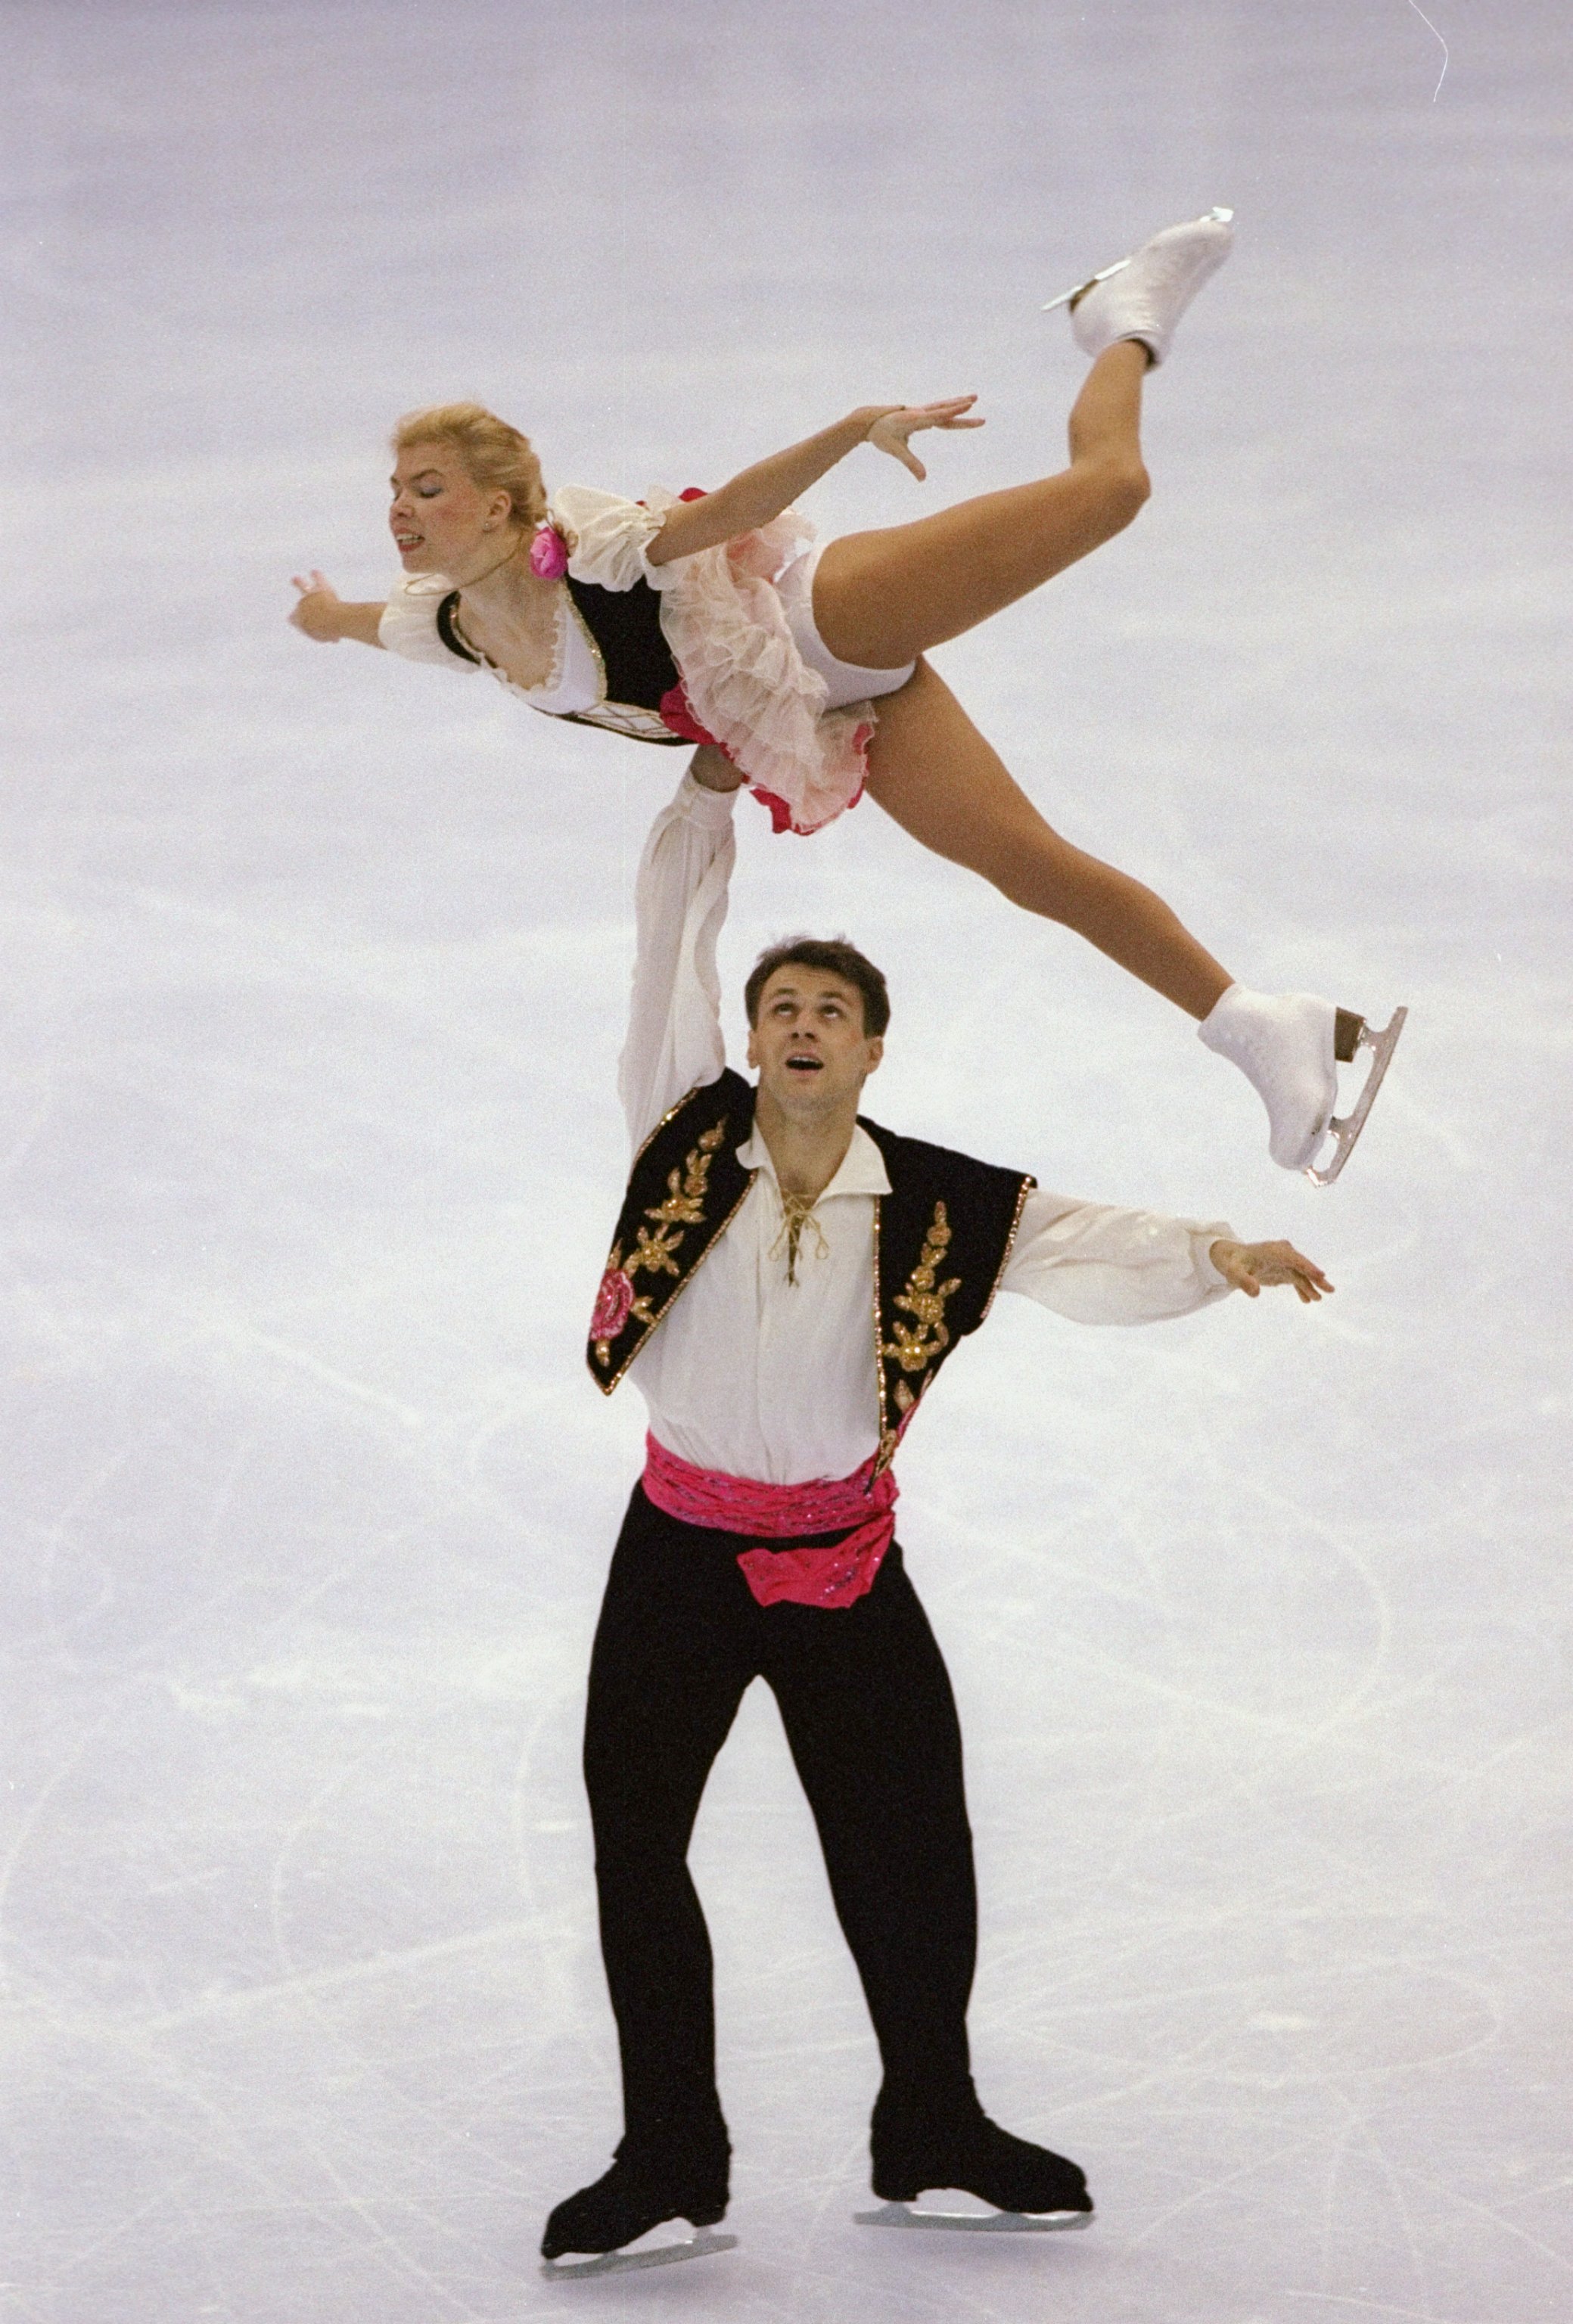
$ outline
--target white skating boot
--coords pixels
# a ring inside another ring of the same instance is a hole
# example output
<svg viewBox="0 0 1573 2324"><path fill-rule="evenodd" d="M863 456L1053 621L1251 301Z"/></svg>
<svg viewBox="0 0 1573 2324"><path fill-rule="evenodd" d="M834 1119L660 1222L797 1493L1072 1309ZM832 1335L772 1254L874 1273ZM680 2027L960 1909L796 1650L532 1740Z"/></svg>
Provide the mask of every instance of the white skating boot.
<svg viewBox="0 0 1573 2324"><path fill-rule="evenodd" d="M1236 983L1228 988L1197 1029L1203 1044L1237 1066L1254 1084L1267 1111L1270 1129L1269 1149L1272 1161L1290 1170L1304 1169L1311 1162L1330 1121L1337 1098L1334 1004L1309 994L1262 995Z"/></svg>
<svg viewBox="0 0 1573 2324"><path fill-rule="evenodd" d="M1048 305L1070 304L1073 336L1085 353L1095 357L1118 340L1137 339L1147 346L1154 368L1165 359L1176 323L1198 290L1227 257L1233 242L1232 210L1217 208L1203 217L1162 231L1132 254Z"/></svg>
<svg viewBox="0 0 1573 2324"><path fill-rule="evenodd" d="M1203 1044L1238 1066L1256 1088L1269 1116L1271 1157L1284 1168L1302 1170L1319 1185L1333 1183L1359 1136L1408 1013L1398 1008L1386 1028L1375 1033L1356 1015L1310 994L1263 995L1236 984L1227 989L1198 1029ZM1352 1062L1360 1047L1373 1051L1372 1066L1353 1111L1344 1119L1335 1119L1337 1062ZM1333 1155L1324 1168L1314 1167L1318 1149L1329 1131L1334 1139Z"/></svg>

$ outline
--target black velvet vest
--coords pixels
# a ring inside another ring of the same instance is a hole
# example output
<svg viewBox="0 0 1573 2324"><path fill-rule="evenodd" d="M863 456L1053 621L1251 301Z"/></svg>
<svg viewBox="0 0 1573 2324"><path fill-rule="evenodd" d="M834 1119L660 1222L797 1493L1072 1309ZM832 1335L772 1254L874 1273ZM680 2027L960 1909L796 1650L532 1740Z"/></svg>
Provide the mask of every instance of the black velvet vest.
<svg viewBox="0 0 1573 2324"><path fill-rule="evenodd" d="M573 612L592 650L600 677L601 701L585 711L545 714L606 728L634 739L663 744L683 744L686 738L669 730L660 716L660 703L680 683L679 671L661 625L659 593L643 577L626 591L615 591L567 576ZM473 664L482 665L484 658L465 643L455 624L460 593L456 589L439 602L436 618L438 634L449 651Z"/></svg>
<svg viewBox="0 0 1573 2324"><path fill-rule="evenodd" d="M859 1118L883 1156L893 1191L875 1203L874 1333L880 1401L880 1468L887 1465L911 1415L956 1343L981 1325L991 1308L1033 1178L927 1142L901 1137ZM745 1198L754 1177L736 1157L753 1128L754 1090L731 1069L689 1093L657 1126L635 1159L592 1323L587 1361L598 1386L608 1395L672 1305Z"/></svg>

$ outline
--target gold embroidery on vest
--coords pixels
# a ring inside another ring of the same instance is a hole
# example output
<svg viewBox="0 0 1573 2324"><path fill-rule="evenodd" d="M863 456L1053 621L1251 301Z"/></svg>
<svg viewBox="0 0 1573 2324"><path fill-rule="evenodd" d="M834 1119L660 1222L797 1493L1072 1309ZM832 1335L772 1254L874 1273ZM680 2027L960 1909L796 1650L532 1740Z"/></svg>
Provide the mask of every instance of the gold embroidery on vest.
<svg viewBox="0 0 1573 2324"><path fill-rule="evenodd" d="M949 1332L943 1319L948 1300L961 1286L959 1277L937 1286L935 1275L952 1236L944 1202L936 1202L934 1215L918 1264L909 1277L905 1289L892 1303L915 1318L913 1324L893 1323L893 1341L881 1343L881 1356L896 1360L903 1372L912 1374L924 1370L949 1344Z"/></svg>
<svg viewBox="0 0 1573 2324"><path fill-rule="evenodd" d="M658 1227L652 1234L649 1228L641 1225L636 1231L636 1244L627 1259L625 1270L631 1279L638 1270L678 1276L680 1270L673 1254L684 1240L681 1230Z"/></svg>
<svg viewBox="0 0 1573 2324"><path fill-rule="evenodd" d="M645 1211L644 1216L661 1225L702 1223L708 1176L715 1153L725 1139L726 1118L701 1137L696 1148L689 1152L682 1170L675 1168L667 1176L668 1195L664 1202ZM675 1249L681 1239L680 1235L668 1248Z"/></svg>
<svg viewBox="0 0 1573 2324"><path fill-rule="evenodd" d="M703 1222L709 1171L716 1153L725 1139L727 1118L724 1117L690 1148L681 1170L675 1168L668 1175L668 1196L662 1204L646 1209L644 1216L654 1223L654 1233L646 1226L636 1227L636 1245L624 1263L619 1240L609 1256L605 1281L621 1273L631 1290L637 1271L680 1277L681 1271L674 1256L684 1240L683 1225ZM637 1323L650 1330L659 1319L651 1308L651 1295L635 1294L615 1336L620 1338L631 1323ZM594 1343L596 1359L604 1368L611 1362L612 1341L598 1338Z"/></svg>

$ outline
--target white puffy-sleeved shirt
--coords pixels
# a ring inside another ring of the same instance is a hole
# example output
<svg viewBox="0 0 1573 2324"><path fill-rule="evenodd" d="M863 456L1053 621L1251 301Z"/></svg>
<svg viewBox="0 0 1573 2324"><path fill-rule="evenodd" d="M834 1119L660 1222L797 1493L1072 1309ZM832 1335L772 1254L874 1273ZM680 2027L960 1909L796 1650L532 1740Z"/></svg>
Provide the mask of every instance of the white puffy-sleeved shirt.
<svg viewBox="0 0 1573 2324"><path fill-rule="evenodd" d="M878 1449L878 1395L872 1336L875 1198L891 1191L882 1154L859 1128L837 1172L814 1206L819 1234L802 1234L792 1283L788 1278L782 1200L768 1148L756 1130L736 1151L755 1176L748 1194L631 1367L659 1443L697 1466L782 1485L849 1475ZM732 795L710 792L687 775L650 832L636 883L637 947L630 1025L618 1082L634 1150L689 1089L717 1078L725 1066L716 953L735 853ZM1208 1257L1212 1241L1232 1236L1229 1226L1085 1203L1039 1189L1029 1192L1001 1286L1084 1323L1136 1323L1184 1314L1225 1297L1230 1287Z"/></svg>

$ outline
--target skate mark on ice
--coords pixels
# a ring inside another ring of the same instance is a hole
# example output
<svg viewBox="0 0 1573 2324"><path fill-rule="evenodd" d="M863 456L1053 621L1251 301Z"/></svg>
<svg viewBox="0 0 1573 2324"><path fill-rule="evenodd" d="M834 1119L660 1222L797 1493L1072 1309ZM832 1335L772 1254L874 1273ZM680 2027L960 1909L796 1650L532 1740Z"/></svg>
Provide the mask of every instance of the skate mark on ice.
<svg viewBox="0 0 1573 2324"><path fill-rule="evenodd" d="M329 1968L287 1974L238 1992L205 1997L125 2027L122 2039L145 2039L202 2023L242 2018L274 2005L354 1988L382 1976L397 1977L432 1962L462 1960L512 1939L528 1938L535 1932L530 1923L509 1921L463 1935L375 1955Z"/></svg>
<svg viewBox="0 0 1573 2324"><path fill-rule="evenodd" d="M1306 1749L1322 1742L1338 1727L1351 1724L1372 1708L1386 1708L1385 1697L1374 1707L1371 1702L1389 1661L1396 1628L1392 1600L1374 1570L1342 1534L1318 1517L1313 1510L1297 1498L1273 1491L1264 1485L1257 1488L1257 1499L1281 1520L1293 1519L1327 1549L1336 1563L1342 1563L1354 1576L1371 1611L1376 1635L1361 1668L1341 1695L1310 1723L1263 1720L1262 1725L1293 1733Z"/></svg>
<svg viewBox="0 0 1573 2324"><path fill-rule="evenodd" d="M1358 2295L1291 2290L1283 2296L1290 2299L1316 2301L1340 2308L1346 2308L1364 2315L1373 2315L1404 2319L1409 2324L1444 2324L1432 2309L1419 2310L1382 2301Z"/></svg>
<svg viewBox="0 0 1573 2324"><path fill-rule="evenodd" d="M226 2166L249 2182L280 2218L304 2216L327 2228L334 2224L332 2212L285 2185L260 2157L240 2125L223 2110L205 2087L203 2076L181 2071L173 2060L162 2059L162 2094L177 2099L206 2126L205 2130L194 2123L189 2129L142 2104L129 2110L150 2141L161 2132L181 2138L204 2164L221 2155ZM158 2191L166 2199L172 2197L190 2179L185 2178ZM195 2215L187 2214L188 2224L194 2228L200 2223Z"/></svg>
<svg viewBox="0 0 1573 2324"><path fill-rule="evenodd" d="M1335 2091L1346 2109L1346 2124L1329 2163L1323 2220L1324 2255L1332 2247L1336 2231L1336 2188L1339 2163L1357 2139L1370 2161L1385 2182L1401 2221L1417 2296L1427 2303L1424 2308L1411 2312L1436 2324L1426 2279L1426 2270L1411 2213L1400 2177L1376 2135L1368 2117L1345 2089Z"/></svg>
<svg viewBox="0 0 1573 2324"><path fill-rule="evenodd" d="M1408 2174L1411 2182L1424 2185L1436 2199L1439 2215L1445 2217L1459 2209L1476 2214L1542 2257L1551 2260L1567 2275L1573 2278L1573 2258L1523 2228L1499 2209L1460 2192L1455 2185L1445 2185L1422 2178L1412 2169ZM1298 2294L1301 2297L1319 2297L1315 2294Z"/></svg>
<svg viewBox="0 0 1573 2324"><path fill-rule="evenodd" d="M38 1593L44 1610L47 1640L60 1651L69 1651L70 1632L116 1601L113 1575L99 1558L93 1559L105 1581L102 1592L90 1607L81 1608L61 1618L55 1612L55 1574L61 1550L70 1545L85 1558L90 1554L69 1531L73 1522L146 1447L133 1438L125 1443L83 1480L52 1519L33 1528L46 1545L38 1577ZM36 1643L30 1637L15 1643L31 1652ZM168 1432L160 1432L153 1443L168 1445Z"/></svg>
<svg viewBox="0 0 1573 2324"><path fill-rule="evenodd" d="M52 1120L56 1111L55 1093L51 1088L40 1099L28 1118L18 1129L12 1143L0 1160L0 1175L9 1176L17 1171Z"/></svg>
<svg viewBox="0 0 1573 2324"><path fill-rule="evenodd" d="M282 1923L290 1859L302 1836L336 1827L320 1810L371 1761L393 1748L379 1739L322 1783L279 1841L270 1879L270 1913L274 1954L284 1975L265 1987L197 2003L163 2022L171 2024L207 2017L239 2015L278 2002L295 2005L316 2020L324 2043L336 2045L351 2058L361 2079L384 2091L392 2111L420 2125L428 2152L443 2146L459 2153L472 2168L479 2159L495 2166L491 2186L502 2191L516 2188L516 2166L509 2158L478 2149L467 2131L455 2127L440 2108L412 2095L380 2061L345 2037L318 2003L327 1995L354 1989L384 1974L407 1982L412 1970L433 1963L484 1954L502 1943L530 1944L539 1956L541 1914L486 1927L318 1970L299 1967ZM402 2266L428 2289L442 2292L444 2286L373 2217L328 2153L316 2144L307 2148L347 2206ZM453 2241L456 2231L445 2218L406 2198L405 2209L412 2219ZM465 2246L472 2261L484 2256L478 2246ZM467 2306L464 2324L478 2324Z"/></svg>
<svg viewBox="0 0 1573 2324"><path fill-rule="evenodd" d="M1117 1675L1136 1691L1172 1703L1188 1711L1204 1713L1263 1736L1275 1736L1308 1748L1318 1739L1329 1718L1340 1715L1342 1705L1312 1726L1304 1720L1263 1711L1198 1692L1142 1669L1127 1657L1106 1649L1068 1628L1059 1634L1066 1647L1106 1673Z"/></svg>
<svg viewBox="0 0 1573 2324"><path fill-rule="evenodd" d="M508 1809L508 1823L514 1876L517 1895L530 1918L520 1925L531 1931L533 1965L530 1978L541 2007L548 2007L563 2024L573 2023L577 1999L569 1952L545 1940L542 1933L552 1926L552 1914L547 1899L541 1895L532 1868L539 1849L534 1836L543 1826L532 1818L547 1791L548 1779L537 1772L537 1757L544 1739L551 1740L560 1716L560 1703L553 1698L544 1701L530 1725L522 1744L513 1779ZM566 1831L578 1831L578 1820L557 1827Z"/></svg>
<svg viewBox="0 0 1573 2324"><path fill-rule="evenodd" d="M74 1774L96 1745L116 1729L123 1695L132 1691L129 1687L117 1690L110 1706L100 1719L88 1727L40 1786L38 1794L22 1817L10 1845L0 1862L0 1944L8 1937L7 1916L10 1888L17 1870L55 1793ZM56 2023L63 2026L69 2023L66 2012L51 2003Z"/></svg>
<svg viewBox="0 0 1573 2324"><path fill-rule="evenodd" d="M354 1778L381 1747L373 1746L324 1780L280 1840L270 1877L270 1923L275 1957L284 1975L283 1983L315 2015L326 2040L348 2052L361 2072L441 2138L462 2146L463 2141L434 2108L412 2099L365 2051L347 2043L313 2005L318 1987L314 1979L298 1970L283 1924L285 1874L299 1839L309 1832L333 1828L319 1811ZM481 2324L477 2311L427 2266L376 2214L375 2203L358 2193L320 2139L308 2135L308 2120L301 2121L302 2147L389 2264L458 2317L461 2324ZM438 2227L440 2220L406 2196L403 2206L413 2221L429 2229ZM367 1969L384 1965L375 1961L357 1965Z"/></svg>
<svg viewBox="0 0 1573 2324"><path fill-rule="evenodd" d="M423 1413L379 1389L344 1374L314 1354L236 1319L211 1325L207 1336L227 1339L236 1346L258 1349L304 1372L343 1395L388 1413L412 1431L421 1430L426 1423Z"/></svg>
<svg viewBox="0 0 1573 2324"><path fill-rule="evenodd" d="M1266 2152L1259 2152L1243 2164L1211 2178L1157 2212L1142 2228L1127 2237L1125 2247L1129 2253L1138 2249L1175 2219L1268 2168L1310 2153L1318 2143L1317 2134L1309 2133L1292 2137Z"/></svg>
<svg viewBox="0 0 1573 2324"><path fill-rule="evenodd" d="M79 2272L104 2255L132 2231L163 2209L174 2209L179 2197L191 2185L195 2172L187 2172L171 2185L159 2187L124 2216L114 2220L85 2244L79 2244L57 2264L61 2278ZM42 2311L30 2310L24 2312L40 2315ZM188 2210L184 2215L189 2221L191 2215Z"/></svg>
<svg viewBox="0 0 1573 2324"><path fill-rule="evenodd" d="M1447 72L1449 60L1448 44L1435 25L1418 5L1418 0L1408 0L1408 4L1432 33L1442 48L1443 59L1441 69L1431 102L1435 104Z"/></svg>

